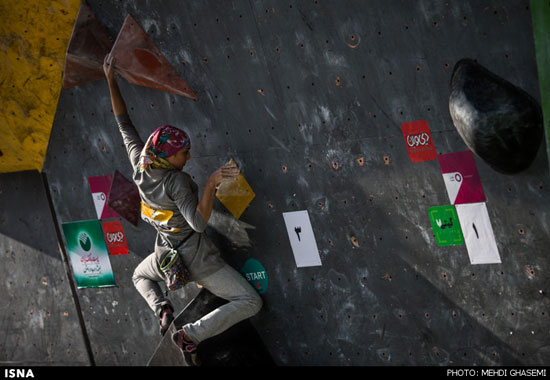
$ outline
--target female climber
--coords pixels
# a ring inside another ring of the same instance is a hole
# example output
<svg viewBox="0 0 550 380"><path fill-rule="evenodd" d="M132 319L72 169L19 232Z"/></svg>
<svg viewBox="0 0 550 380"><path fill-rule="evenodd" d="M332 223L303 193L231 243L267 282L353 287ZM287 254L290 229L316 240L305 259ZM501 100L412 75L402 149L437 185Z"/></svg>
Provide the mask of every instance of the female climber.
<svg viewBox="0 0 550 380"><path fill-rule="evenodd" d="M115 77L114 60L110 54L105 57L103 67L108 84L113 112L133 169L133 179L139 190L141 201L141 217L158 230L154 250L136 268L132 277L135 287L159 319L161 334L165 334L174 318L174 310L170 301L164 295L158 283L164 282L170 290L176 289L189 281L193 281L229 302L194 322L186 324L172 336L172 340L180 349L186 362L190 365L199 365L196 349L199 343L224 331L235 324L256 314L262 308L262 298L240 273L224 262L217 247L213 244L205 232L213 208L215 192L221 182L233 178L239 174L239 170L234 163L230 162L212 173L207 180L199 201L198 186L183 169L190 159L191 142L188 134L179 128L163 125L155 129L144 144L131 121Z"/></svg>

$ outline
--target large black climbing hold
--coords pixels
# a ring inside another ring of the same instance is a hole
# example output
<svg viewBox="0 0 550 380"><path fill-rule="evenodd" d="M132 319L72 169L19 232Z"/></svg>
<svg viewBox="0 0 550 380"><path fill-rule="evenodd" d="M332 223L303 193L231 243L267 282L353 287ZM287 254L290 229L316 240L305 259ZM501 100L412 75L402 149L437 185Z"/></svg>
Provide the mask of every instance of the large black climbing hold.
<svg viewBox="0 0 550 380"><path fill-rule="evenodd" d="M543 136L543 122L541 109L537 101L523 90L494 74L473 60L469 59L463 59L456 64L451 78L451 93L449 101L450 113L455 126L466 145L496 171L507 174L513 174L527 169L535 158Z"/></svg>

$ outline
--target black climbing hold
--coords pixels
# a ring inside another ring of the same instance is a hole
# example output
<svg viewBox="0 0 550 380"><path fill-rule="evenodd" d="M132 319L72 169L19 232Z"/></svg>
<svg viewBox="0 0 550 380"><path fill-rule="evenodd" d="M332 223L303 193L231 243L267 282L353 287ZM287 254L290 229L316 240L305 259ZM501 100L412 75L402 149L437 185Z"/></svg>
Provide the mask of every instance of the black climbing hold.
<svg viewBox="0 0 550 380"><path fill-rule="evenodd" d="M507 174L513 174L527 169L535 159L543 134L542 110L536 100L524 91L507 81L492 73L487 69L471 59L463 59L456 64L451 78L451 94L449 100L449 108L453 123L467 146L496 171Z"/></svg>

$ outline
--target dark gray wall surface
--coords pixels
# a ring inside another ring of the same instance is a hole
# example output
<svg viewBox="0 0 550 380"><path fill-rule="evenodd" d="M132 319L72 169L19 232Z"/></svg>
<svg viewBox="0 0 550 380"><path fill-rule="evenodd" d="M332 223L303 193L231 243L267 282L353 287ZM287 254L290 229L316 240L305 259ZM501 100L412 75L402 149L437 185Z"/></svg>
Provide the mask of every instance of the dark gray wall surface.
<svg viewBox="0 0 550 380"><path fill-rule="evenodd" d="M455 62L467 56L540 99L529 6L526 1L476 1L454 2L424 1L296 1L104 2L89 0L89 4L113 41L127 14L131 14L197 94L198 102L118 80L133 120L144 140L160 124L172 124L186 129L192 137L192 158L188 170L202 189L208 175L233 156L257 196L239 220L240 232L208 230L228 261L238 270L249 256L258 259L266 267L270 284L263 296L266 306L251 320L279 365L457 365L550 364L550 312L547 246L550 241L548 168L542 146L534 166L514 177L497 174L478 158L477 163L502 264L471 266L465 246L440 247L435 243L427 213L429 207L450 203L437 161L413 163L409 160L400 127L403 122L425 119L429 124L438 154L466 150L448 113L449 80ZM96 218L87 180L89 176L112 174L115 169L131 179L131 170L110 107L106 81L99 81L61 92L44 169L48 177L58 223ZM151 251L156 232L142 221L135 227L123 220L131 254L111 258L118 287L77 291L96 364L145 365L159 340L157 322L131 283L133 268ZM322 260L321 267L296 268L281 212L308 209ZM232 220L219 201L214 205L221 218ZM179 293L173 296L184 305L185 295ZM248 235L248 244L243 244L243 229Z"/></svg>
<svg viewBox="0 0 550 380"><path fill-rule="evenodd" d="M57 238L52 215L40 173L34 170L0 175L0 276L3 280L0 284L1 302L0 365L90 365L90 360L86 350L85 342L72 292Z"/></svg>

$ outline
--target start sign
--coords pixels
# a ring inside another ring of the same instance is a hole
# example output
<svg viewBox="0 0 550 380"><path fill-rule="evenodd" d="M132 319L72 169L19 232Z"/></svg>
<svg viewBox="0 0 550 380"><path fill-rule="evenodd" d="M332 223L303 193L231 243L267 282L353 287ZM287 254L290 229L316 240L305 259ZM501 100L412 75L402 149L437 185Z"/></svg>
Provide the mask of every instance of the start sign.
<svg viewBox="0 0 550 380"><path fill-rule="evenodd" d="M264 293L267 289L268 285L268 278L267 273L265 269L261 263L257 259L249 258L241 269L240 272L246 279L260 294Z"/></svg>
<svg viewBox="0 0 550 380"><path fill-rule="evenodd" d="M434 160L437 158L436 152L428 124L425 120L420 120L418 121L408 122L402 124L402 129L403 135L410 158L412 162L420 162Z"/></svg>

